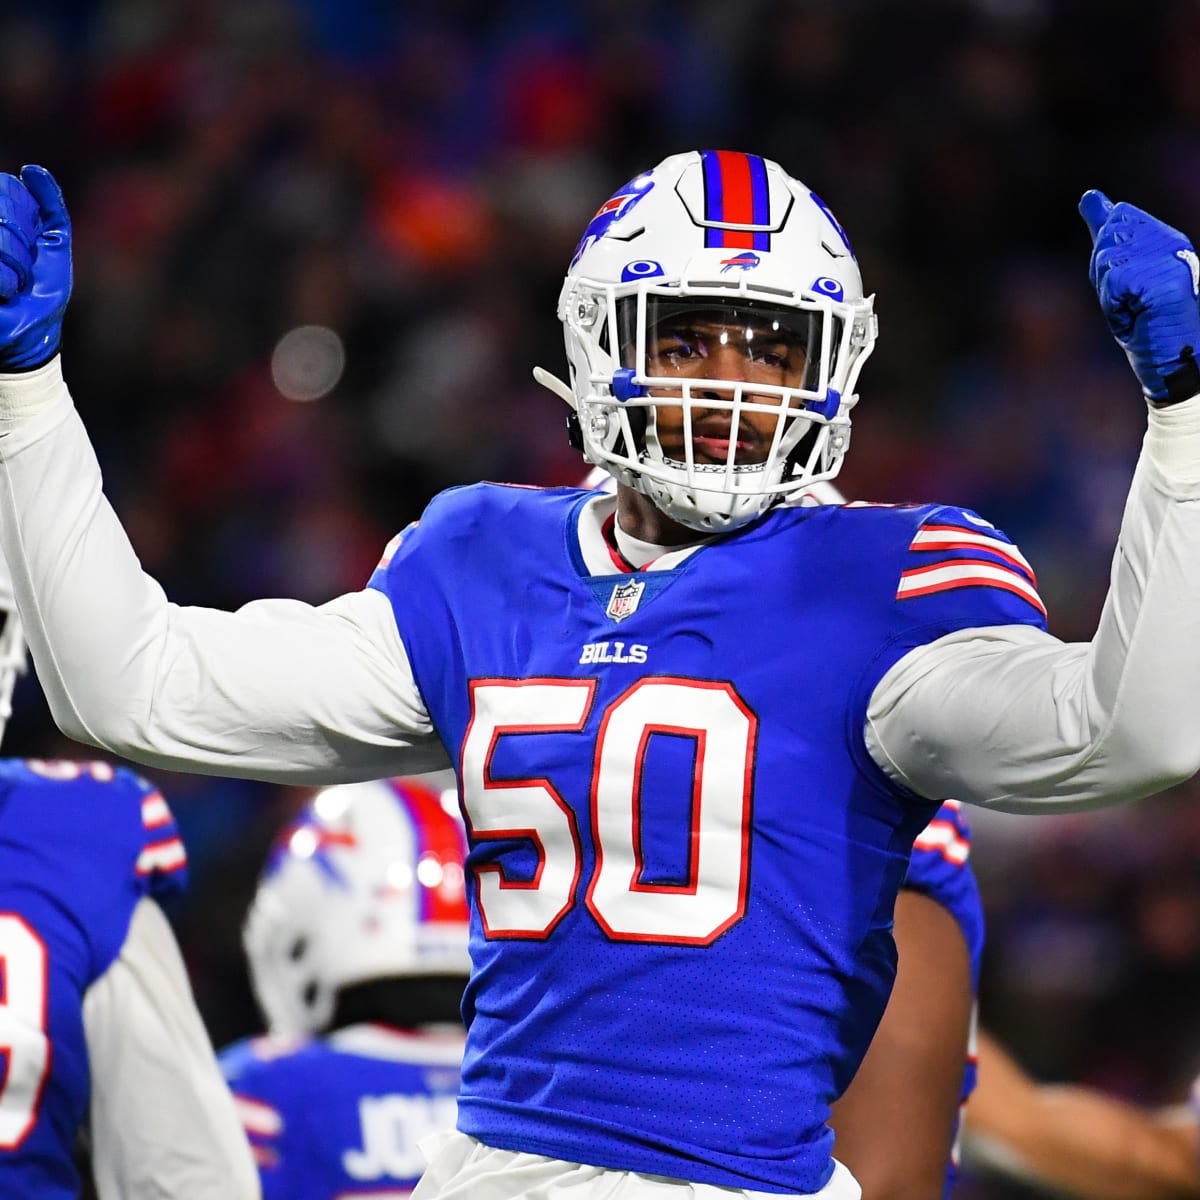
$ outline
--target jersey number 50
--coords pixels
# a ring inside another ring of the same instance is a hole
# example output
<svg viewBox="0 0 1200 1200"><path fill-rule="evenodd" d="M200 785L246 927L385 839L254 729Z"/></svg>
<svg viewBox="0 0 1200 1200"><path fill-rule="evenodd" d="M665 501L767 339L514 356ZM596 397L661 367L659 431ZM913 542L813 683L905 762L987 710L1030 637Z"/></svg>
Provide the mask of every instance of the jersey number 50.
<svg viewBox="0 0 1200 1200"><path fill-rule="evenodd" d="M596 863L584 897L589 911L611 939L626 941L707 945L742 918L746 903L751 787L757 720L730 684L665 676L642 678L607 706L601 717L592 760L590 804ZM547 936L575 903L582 867L581 843L575 814L548 778L493 779L492 762L500 737L583 731L595 698L595 680L545 679L471 681L472 715L463 744L461 770L463 801L473 840L525 838L537 851L537 866L529 879L511 880L501 865L477 866L475 874L481 918L488 938L538 938ZM665 884L644 882L641 829L643 813L642 777L650 738L658 733L694 740L686 881Z"/></svg>

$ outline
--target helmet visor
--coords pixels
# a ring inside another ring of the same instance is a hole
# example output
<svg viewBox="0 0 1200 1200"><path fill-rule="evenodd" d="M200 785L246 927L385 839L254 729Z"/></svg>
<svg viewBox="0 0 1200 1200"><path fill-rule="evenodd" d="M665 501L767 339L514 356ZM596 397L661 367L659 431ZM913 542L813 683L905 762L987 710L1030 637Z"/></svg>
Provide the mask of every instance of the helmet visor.
<svg viewBox="0 0 1200 1200"><path fill-rule="evenodd" d="M822 308L800 308L766 302L721 297L669 296L647 291L643 298L627 297L617 304L617 324L623 364L649 379L708 380L814 393L821 385L822 347L838 337L840 321ZM644 320L640 319L639 299L644 299Z"/></svg>
<svg viewBox="0 0 1200 1200"><path fill-rule="evenodd" d="M711 296L673 296L645 292L617 303L616 330L622 364L633 371L640 394L625 405L627 411L643 405L654 413L649 432L665 462L686 466L690 473L762 471L762 467L786 458L812 421L811 402L822 396L828 384L827 350L840 334L841 321L825 306L799 307L737 297Z"/></svg>

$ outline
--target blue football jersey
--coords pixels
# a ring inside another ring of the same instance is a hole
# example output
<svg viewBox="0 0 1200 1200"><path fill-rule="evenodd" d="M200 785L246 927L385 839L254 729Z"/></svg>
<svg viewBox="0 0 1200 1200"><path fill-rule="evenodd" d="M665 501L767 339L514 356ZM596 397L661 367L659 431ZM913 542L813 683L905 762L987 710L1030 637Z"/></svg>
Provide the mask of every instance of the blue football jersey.
<svg viewBox="0 0 1200 1200"><path fill-rule="evenodd" d="M102 763L18 761L0 759L0 1196L62 1200L80 1195L80 1182L73 1160L76 1134L87 1115L91 1087L81 1008L88 988L107 971L120 952L139 899L183 888L187 860L172 815L160 792L131 772Z"/></svg>
<svg viewBox="0 0 1200 1200"><path fill-rule="evenodd" d="M260 1170L264 1200L335 1200L359 1195L398 1200L409 1195L426 1165L417 1143L429 1134L454 1129L464 1037L455 1033L404 1032L379 1026L361 1025L341 1030L323 1039L290 1040L265 1036L237 1042L219 1055L221 1066L232 1090Z"/></svg>
<svg viewBox="0 0 1200 1200"><path fill-rule="evenodd" d="M468 1030L458 1128L492 1146L725 1186L801 1193L818 1191L833 1173L828 1108L852 1077L878 1024L894 978L893 908L914 839L938 808L894 785L871 759L862 736L869 697L884 673L910 649L965 627L1045 623L1031 571L1004 534L964 509L851 505L775 509L751 526L633 571L611 544L606 565L581 541L585 506L612 502L580 490L479 485L443 493L390 547L370 582L388 596L423 699L458 774L470 842L473 976L463 1000Z"/></svg>
<svg viewBox="0 0 1200 1200"><path fill-rule="evenodd" d="M903 886L926 895L946 909L959 925L968 949L973 993L977 992L985 937L985 919L977 882L969 862L971 843L970 829L958 801L946 801L933 820L916 838L908 871ZM957 1177L959 1142L964 1108L976 1084L977 1072L973 1020L970 1043L966 1048L963 1087L951 1158L948 1164L944 1195L948 1198Z"/></svg>

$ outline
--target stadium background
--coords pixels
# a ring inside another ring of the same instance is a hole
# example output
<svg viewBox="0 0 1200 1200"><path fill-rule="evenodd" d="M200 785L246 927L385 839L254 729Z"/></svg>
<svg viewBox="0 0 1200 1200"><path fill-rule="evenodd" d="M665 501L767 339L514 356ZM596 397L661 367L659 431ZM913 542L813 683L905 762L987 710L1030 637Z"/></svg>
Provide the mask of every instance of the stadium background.
<svg viewBox="0 0 1200 1200"><path fill-rule="evenodd" d="M0 13L0 167L40 161L63 183L77 232L76 289L66 328L65 370L101 456L109 491L145 563L176 601L232 606L266 594L320 600L362 585L384 544L441 487L486 478L536 483L574 482L581 463L565 444L562 404L531 382L532 364L563 365L554 302L565 264L588 214L625 179L677 148L726 145L775 157L822 194L849 230L880 316L882 339L868 368L843 485L855 497L966 502L1006 529L1034 563L1057 635L1086 638L1094 624L1143 419L1132 374L1108 335L1086 277L1088 238L1074 206L1088 186L1137 203L1200 237L1200 3L1167 0L1138 8L1091 0L446 0L7 0ZM989 915L983 1018L1040 1077L1087 1081L1147 1104L1181 1099L1200 1065L1200 787L1195 784L1129 809L1066 819L975 816L976 859ZM148 772L163 785L189 841L193 885L175 918L203 1011L217 1045L258 1027L239 955L238 925L269 839L305 794L244 783ZM23 683L5 749L30 756L78 755L52 728L35 684ZM977 1200L1025 1195L1014 1186L969 1176L961 1194Z"/></svg>

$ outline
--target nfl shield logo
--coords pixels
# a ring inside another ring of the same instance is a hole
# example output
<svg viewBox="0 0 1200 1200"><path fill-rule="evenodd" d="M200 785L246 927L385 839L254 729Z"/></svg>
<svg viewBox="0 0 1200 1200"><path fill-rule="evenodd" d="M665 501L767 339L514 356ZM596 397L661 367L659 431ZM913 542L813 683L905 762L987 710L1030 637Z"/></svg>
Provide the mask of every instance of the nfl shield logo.
<svg viewBox="0 0 1200 1200"><path fill-rule="evenodd" d="M630 616L637 610L641 596L645 588L645 583L640 581L615 585L606 610L606 615L611 619L618 622Z"/></svg>

